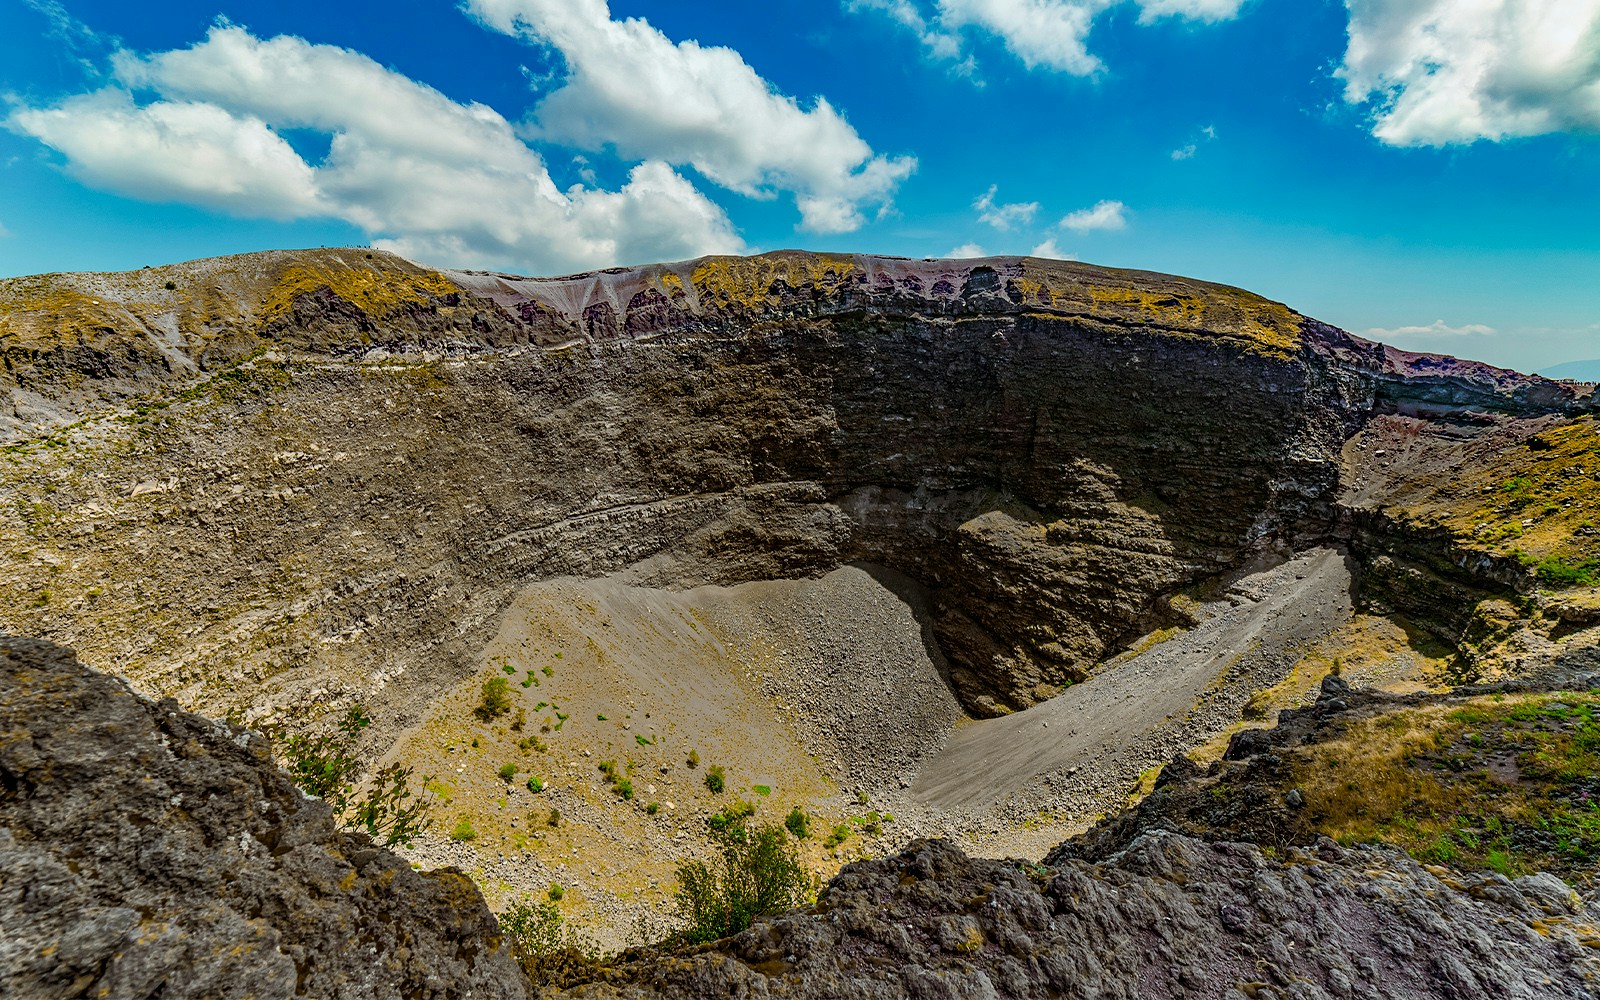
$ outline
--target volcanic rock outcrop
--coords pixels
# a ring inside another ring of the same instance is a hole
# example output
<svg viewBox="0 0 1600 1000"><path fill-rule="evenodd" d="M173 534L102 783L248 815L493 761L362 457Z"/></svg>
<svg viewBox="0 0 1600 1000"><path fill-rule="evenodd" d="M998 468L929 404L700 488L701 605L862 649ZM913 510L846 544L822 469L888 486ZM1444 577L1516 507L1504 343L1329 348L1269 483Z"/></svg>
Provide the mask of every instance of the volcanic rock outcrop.
<svg viewBox="0 0 1600 1000"><path fill-rule="evenodd" d="M1406 354L1359 340L1244 291L1181 278L1027 259L949 262L790 253L689 262L547 280L423 269L381 253L348 250L254 255L117 275L49 276L0 282L0 336L11 440L3 475L22 513L3 540L16 557L0 576L9 605L0 626L73 644L88 660L194 704L237 705L240 685L283 703L362 683L372 671L465 675L465 660L519 583L571 574L674 587L813 574L859 559L891 566L926 584L955 691L979 715L1025 707L1086 676L1096 662L1152 628L1182 620L1163 598L1267 548L1351 534L1340 500L1342 446L1373 415L1573 414L1590 405L1566 386L1467 363ZM1368 549L1387 545L1382 519Z"/></svg>
<svg viewBox="0 0 1600 1000"><path fill-rule="evenodd" d="M525 982L475 885L461 872L415 873L406 862L360 836L338 831L325 804L302 793L275 765L262 736L133 696L122 681L84 669L67 650L28 639L0 638L0 992L15 998L128 997L520 998L527 995Z"/></svg>
<svg viewBox="0 0 1600 1000"><path fill-rule="evenodd" d="M1592 997L1600 983L1600 908L1553 877L1453 876L1425 869L1391 848L1342 849L1330 840L1271 859L1248 843L1211 843L1146 827L1096 864L1063 855L1050 865L970 859L946 841L917 841L897 856L852 864L831 882L814 908L769 920L723 942L666 956L637 953L615 965L585 965L550 996L695 998L713 996L943 998L1414 997ZM16 997L523 997L530 992L475 888L459 873L414 874L399 858L332 827L326 807L305 797L272 767L259 736L136 697L119 681L87 670L63 649L25 639L0 642L0 985Z"/></svg>

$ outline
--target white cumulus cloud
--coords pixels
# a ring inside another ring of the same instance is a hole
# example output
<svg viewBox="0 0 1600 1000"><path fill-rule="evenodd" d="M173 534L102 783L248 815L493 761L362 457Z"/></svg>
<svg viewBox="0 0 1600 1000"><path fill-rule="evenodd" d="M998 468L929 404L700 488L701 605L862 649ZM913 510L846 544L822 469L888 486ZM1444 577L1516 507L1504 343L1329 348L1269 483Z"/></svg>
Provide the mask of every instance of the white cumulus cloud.
<svg viewBox="0 0 1600 1000"><path fill-rule="evenodd" d="M538 152L519 139L511 123L483 104L461 104L352 50L282 36L263 40L233 25L219 24L192 48L143 56L124 52L114 58L114 85L46 107L19 107L5 122L13 130L33 137L64 154L67 170L88 185L148 200L177 201L259 218L337 218L360 227L380 245L432 263L552 272L744 250L725 213L666 163L651 158L632 167L628 182L615 192L580 185L560 190ZM278 132L305 128L325 135L330 146L324 159L309 164ZM153 92L157 99L140 104L135 92Z"/></svg>
<svg viewBox="0 0 1600 1000"><path fill-rule="evenodd" d="M874 11L886 16L914 33L933 57L956 61L961 70L971 75L976 63L965 50L967 35L989 35L998 40L1030 69L1040 68L1080 76L1093 75L1103 68L1101 60L1089 50L1089 38L1099 17L1129 0L931 0L931 8L918 0L845 0L845 9L853 12ZM1140 9L1139 23L1146 24L1169 17L1212 23L1236 17L1247 0L1133 0Z"/></svg>
<svg viewBox="0 0 1600 1000"><path fill-rule="evenodd" d="M1493 335L1498 332L1494 327L1478 324L1467 324L1459 326L1450 326L1441 319L1425 326L1404 326L1393 328L1371 328L1362 335L1370 339L1382 341L1402 340L1420 338L1445 338Z"/></svg>
<svg viewBox="0 0 1600 1000"><path fill-rule="evenodd" d="M313 169L263 121L209 103L165 100L138 106L127 91L112 87L66 100L50 108L21 108L8 119L11 126L64 153L70 175L90 186L146 200L181 202L246 215L285 219L332 213L323 210Z"/></svg>
<svg viewBox="0 0 1600 1000"><path fill-rule="evenodd" d="M1528 136L1567 130L1600 131L1600 0L1346 0L1350 13L1348 48L1338 74L1345 84L1345 99L1352 104L1372 104L1372 133L1384 143L1398 146L1441 145Z"/></svg>
<svg viewBox="0 0 1600 1000"><path fill-rule="evenodd" d="M1126 206L1121 201L1111 200L1103 200L1088 208L1075 211L1062 218L1059 226L1078 233L1086 233L1094 231L1112 231L1126 229Z"/></svg>
<svg viewBox="0 0 1600 1000"><path fill-rule="evenodd" d="M944 255L946 259L968 259L989 256L984 249L975 243L968 242L957 246L953 248Z"/></svg>
<svg viewBox="0 0 1600 1000"><path fill-rule="evenodd" d="M1032 248L1029 255L1036 257L1063 260L1077 260L1077 255L1061 250L1054 239L1050 238Z"/></svg>
<svg viewBox="0 0 1600 1000"><path fill-rule="evenodd" d="M533 124L537 136L586 149L614 148L621 156L690 165L715 183L746 196L767 198L784 191L795 197L804 230L823 233L851 232L865 223L864 209L883 210L916 165L914 157L878 155L826 99L818 96L809 108L778 92L731 48L702 46L692 40L675 43L642 18L612 20L606 0L467 0L467 9L489 28L556 49L564 59L568 76L535 108Z"/></svg>
<svg viewBox="0 0 1600 1000"><path fill-rule="evenodd" d="M1163 17L1176 17L1208 23L1214 23L1232 19L1238 15L1246 0L1138 0L1141 11L1139 21L1146 24Z"/></svg>
<svg viewBox="0 0 1600 1000"><path fill-rule="evenodd" d="M1087 50L1087 39L1096 17L1115 4L1115 0L938 0L940 23L954 29L975 27L993 34L1030 69L1040 67L1076 75L1090 75L1101 68L1101 61Z"/></svg>
<svg viewBox="0 0 1600 1000"><path fill-rule="evenodd" d="M1017 226L1025 225L1031 222L1041 206L1037 202L996 204L995 199L998 189L997 184L992 186L973 203L973 207L978 213L979 220L999 230L1008 231Z"/></svg>

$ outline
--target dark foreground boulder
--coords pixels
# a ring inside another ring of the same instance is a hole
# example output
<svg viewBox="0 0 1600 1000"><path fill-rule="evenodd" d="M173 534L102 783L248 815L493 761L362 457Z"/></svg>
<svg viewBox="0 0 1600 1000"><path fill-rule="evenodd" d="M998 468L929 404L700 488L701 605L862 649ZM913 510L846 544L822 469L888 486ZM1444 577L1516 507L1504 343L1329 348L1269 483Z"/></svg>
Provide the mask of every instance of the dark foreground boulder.
<svg viewBox="0 0 1600 1000"><path fill-rule="evenodd" d="M275 767L262 737L135 696L122 681L86 669L68 650L33 640L0 638L0 996L18 999L84 997L133 998L524 998L528 989L482 898L468 878L453 870L419 875L406 862L362 837L340 832L323 802L307 798Z"/></svg>
<svg viewBox="0 0 1600 1000"><path fill-rule="evenodd" d="M1379 848L1343 849L1331 841L1272 860L1250 845L1204 842L1155 830L1100 866L1071 860L1058 867L972 859L944 841L915 841L900 856L851 864L833 881L814 910L781 918L691 955L643 961L610 970L609 980L572 987L570 997L763 997L946 1000L986 998L1081 998L1085 1000L1405 998L1581 998L1599 996L1598 909L1551 875L1509 881L1499 875L1436 876L1397 851Z"/></svg>

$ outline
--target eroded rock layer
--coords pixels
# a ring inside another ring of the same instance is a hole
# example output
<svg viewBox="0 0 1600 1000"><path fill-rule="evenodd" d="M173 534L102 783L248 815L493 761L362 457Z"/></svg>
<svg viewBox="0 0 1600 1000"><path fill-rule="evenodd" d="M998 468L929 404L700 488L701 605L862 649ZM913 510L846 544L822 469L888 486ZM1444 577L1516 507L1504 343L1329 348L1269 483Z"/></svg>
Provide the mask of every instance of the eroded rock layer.
<svg viewBox="0 0 1600 1000"><path fill-rule="evenodd" d="M817 574L854 559L883 563L928 584L953 685L968 707L986 715L1037 703L1135 636L1173 619L1162 597L1277 542L1297 546L1339 532L1340 447L1372 413L1575 412L1588 404L1567 388L1482 366L1409 355L1360 341L1247 292L1181 278L1027 259L951 262L785 253L543 279L422 269L378 252L330 251L231 258L121 275L48 276L0 283L0 324L14 441L3 474L24 515L3 538L14 557L0 581L12 599L0 626L70 642L91 660L160 690L216 705L244 682L263 700L294 701L371 675L423 670L458 677L519 583L573 573L673 586Z"/></svg>

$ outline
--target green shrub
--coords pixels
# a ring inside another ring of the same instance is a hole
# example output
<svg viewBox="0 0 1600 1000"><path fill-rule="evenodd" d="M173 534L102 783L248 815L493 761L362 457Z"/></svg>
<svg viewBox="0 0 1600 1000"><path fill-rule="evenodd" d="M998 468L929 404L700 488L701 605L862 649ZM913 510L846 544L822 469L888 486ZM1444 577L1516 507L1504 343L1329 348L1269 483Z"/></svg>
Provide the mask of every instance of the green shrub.
<svg viewBox="0 0 1600 1000"><path fill-rule="evenodd" d="M552 883L547 892L548 898L554 902L559 902L564 896L564 888L558 883Z"/></svg>
<svg viewBox="0 0 1600 1000"><path fill-rule="evenodd" d="M359 768L359 760L354 753L354 745L361 730L372 723L360 705L351 707L337 724L334 731L314 734L301 732L276 734L284 768L299 787L328 803L335 813L343 813L355 791L351 780Z"/></svg>
<svg viewBox="0 0 1600 1000"><path fill-rule="evenodd" d="M797 806L792 809L785 819L785 826L794 837L804 840L809 834L809 816Z"/></svg>
<svg viewBox="0 0 1600 1000"><path fill-rule="evenodd" d="M1533 565L1540 582L1548 586L1559 588L1600 585L1600 560L1586 559L1575 562L1570 562L1558 556L1547 556Z"/></svg>
<svg viewBox="0 0 1600 1000"><path fill-rule="evenodd" d="M527 900L518 900L499 919L501 930L514 944L524 959L537 961L549 957L561 947L563 918L553 902L537 903Z"/></svg>
<svg viewBox="0 0 1600 1000"><path fill-rule="evenodd" d="M721 765L714 765L709 768L705 778L705 785L713 794L719 794L723 792L725 787L725 773Z"/></svg>
<svg viewBox="0 0 1600 1000"><path fill-rule="evenodd" d="M508 681L503 677L494 677L484 682L481 689L481 702L473 711L475 716L485 722L491 721L509 712L511 707L511 698Z"/></svg>
<svg viewBox="0 0 1600 1000"><path fill-rule="evenodd" d="M775 914L804 905L814 896L813 881L782 827L772 823L752 830L741 821L716 834L719 850L711 861L691 861L677 867L678 888L675 897L678 908L688 927L683 936L689 943L702 943L719 939L747 929L758 916Z"/></svg>
<svg viewBox="0 0 1600 1000"><path fill-rule="evenodd" d="M691 750L687 758L687 766L691 769L696 768L700 762L700 757L696 751Z"/></svg>
<svg viewBox="0 0 1600 1000"><path fill-rule="evenodd" d="M651 802L646 807L647 814L653 816L659 812L660 808L660 804L657 802Z"/></svg>
<svg viewBox="0 0 1600 1000"><path fill-rule="evenodd" d="M342 716L332 732L314 733L274 731L273 738L280 752L283 767L299 787L327 803L342 826L363 831L385 846L407 846L430 824L434 800L410 788L414 770L394 763L375 773L365 794L360 793L355 781L361 763L353 751L361 731L373 722L360 705L355 705Z"/></svg>
<svg viewBox="0 0 1600 1000"><path fill-rule="evenodd" d="M840 824L835 827L824 842L825 847L831 849L838 846L848 839L851 833L849 826L845 824Z"/></svg>
<svg viewBox="0 0 1600 1000"><path fill-rule="evenodd" d="M542 792L545 787L545 783L537 776L531 776L527 779L526 786L530 792L537 793Z"/></svg>
<svg viewBox="0 0 1600 1000"><path fill-rule="evenodd" d="M460 842L472 841L478 834L468 819L462 819L451 830L451 839Z"/></svg>
<svg viewBox="0 0 1600 1000"><path fill-rule="evenodd" d="M625 800L631 800L634 796L634 789L630 779L622 778L614 783L613 789L618 796Z"/></svg>
<svg viewBox="0 0 1600 1000"><path fill-rule="evenodd" d="M756 808L754 804L743 800L737 800L722 811L706 816L706 823L714 835L721 834L745 824L748 819L754 815Z"/></svg>
<svg viewBox="0 0 1600 1000"><path fill-rule="evenodd" d="M547 825L553 828L559 826L561 822L561 814L559 809L552 807L549 812L547 819Z"/></svg>
<svg viewBox="0 0 1600 1000"><path fill-rule="evenodd" d="M423 796L410 788L409 782L413 774L412 768L391 764L377 773L367 794L356 802L349 815L350 822L383 845L409 847L416 836L425 831L430 824L434 800Z"/></svg>
<svg viewBox="0 0 1600 1000"><path fill-rule="evenodd" d="M517 769L515 763L506 763L499 768L498 773L501 780L509 784L515 777Z"/></svg>
<svg viewBox="0 0 1600 1000"><path fill-rule="evenodd" d="M576 972L593 969L599 957L599 949L587 936L566 924L555 903L562 895L560 887L554 884L548 892L549 902L541 902L525 899L513 904L499 919L500 929L511 942L523 970L535 984L542 985L568 978Z"/></svg>
<svg viewBox="0 0 1600 1000"><path fill-rule="evenodd" d="M757 785L752 786L752 790L757 794L764 797L770 796L772 790L770 786L762 785Z"/></svg>

